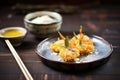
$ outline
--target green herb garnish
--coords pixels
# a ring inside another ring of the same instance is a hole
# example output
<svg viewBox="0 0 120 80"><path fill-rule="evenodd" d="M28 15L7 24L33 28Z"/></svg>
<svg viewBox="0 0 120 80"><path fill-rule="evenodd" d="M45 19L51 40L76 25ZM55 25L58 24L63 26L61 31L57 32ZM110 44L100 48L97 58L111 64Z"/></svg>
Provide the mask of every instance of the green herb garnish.
<svg viewBox="0 0 120 80"><path fill-rule="evenodd" d="M81 40L80 40L79 44L82 48L83 45Z"/></svg>
<svg viewBox="0 0 120 80"><path fill-rule="evenodd" d="M77 39L78 39L76 34L77 33L73 32L74 37Z"/></svg>
<svg viewBox="0 0 120 80"><path fill-rule="evenodd" d="M65 47L68 48L69 46L69 40L68 35L65 39Z"/></svg>
<svg viewBox="0 0 120 80"><path fill-rule="evenodd" d="M84 33L80 39L80 43L78 44L82 47L83 46L82 41L82 40L84 36Z"/></svg>

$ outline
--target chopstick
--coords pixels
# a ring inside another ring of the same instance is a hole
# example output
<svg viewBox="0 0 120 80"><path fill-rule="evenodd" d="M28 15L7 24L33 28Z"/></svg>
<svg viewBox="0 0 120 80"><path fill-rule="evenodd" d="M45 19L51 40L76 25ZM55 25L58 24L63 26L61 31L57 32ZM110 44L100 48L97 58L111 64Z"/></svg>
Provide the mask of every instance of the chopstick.
<svg viewBox="0 0 120 80"><path fill-rule="evenodd" d="M27 80L33 80L33 79L30 73L26 67L21 59L12 45L8 39L6 40L5 41L11 52L18 64L26 79Z"/></svg>

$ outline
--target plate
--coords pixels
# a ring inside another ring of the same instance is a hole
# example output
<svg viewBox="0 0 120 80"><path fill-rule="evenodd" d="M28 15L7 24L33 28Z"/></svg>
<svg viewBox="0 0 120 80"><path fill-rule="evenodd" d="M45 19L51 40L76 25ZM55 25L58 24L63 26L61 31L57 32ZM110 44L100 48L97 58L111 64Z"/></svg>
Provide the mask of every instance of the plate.
<svg viewBox="0 0 120 80"><path fill-rule="evenodd" d="M93 69L98 66L102 64L103 64L108 61L111 55L113 50L112 45L107 42L107 41L102 38L98 36L92 35L94 36L90 36L90 37L94 44L95 48L93 52L86 56L79 57L75 62L66 62L61 59L57 53L56 53L51 50L50 49L49 47L51 43L55 42L58 38L59 37L53 37L44 39L43 41L38 44L36 50L35 50L38 55L39 55L42 62L46 65L55 69L65 71L70 71L74 69L74 71L84 71L88 70Z"/></svg>

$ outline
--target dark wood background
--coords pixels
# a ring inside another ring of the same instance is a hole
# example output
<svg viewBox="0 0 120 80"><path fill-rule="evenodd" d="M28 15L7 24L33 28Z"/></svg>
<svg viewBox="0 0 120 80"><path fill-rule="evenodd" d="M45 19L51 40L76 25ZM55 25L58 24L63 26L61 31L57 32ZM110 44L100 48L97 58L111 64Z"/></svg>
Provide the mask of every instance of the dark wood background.
<svg viewBox="0 0 120 80"><path fill-rule="evenodd" d="M4 0L0 2L0 6L13 5L17 3L21 3L30 4L73 4L78 5L85 4L89 4L93 3L98 2L103 5L103 4L106 5L119 5L120 1L118 0Z"/></svg>
<svg viewBox="0 0 120 80"><path fill-rule="evenodd" d="M76 10L72 10L72 14L71 12L63 13L59 13L61 14L63 18L63 22L61 30L63 32L74 32L72 31L78 32L79 26L81 23L83 26L83 32L87 34L97 35L104 38L106 40L111 44L113 45L113 50L112 55L110 59L107 63L92 70L84 73L73 73L75 74L70 73L66 73L63 71L58 71L51 68L50 68L42 63L39 57L35 52L35 49L38 43L39 43L44 39L38 39L33 35L30 33L28 33L26 37L21 46L15 48L16 50L19 54L23 61L35 80L82 80L120 80L120 61L119 63L120 57L120 9L119 11L120 7L119 5L110 5L112 4L102 6L99 4L88 7L83 8L79 7L77 7L77 12ZM3 41L0 41L0 80L25 80L25 78L23 74L17 64L14 58L6 45ZM18 11L11 8L15 5L10 5L12 6L5 6L1 7L0 12L0 29L5 27L18 26L24 27L24 23L23 21L25 14L29 13L23 9L23 10Z"/></svg>

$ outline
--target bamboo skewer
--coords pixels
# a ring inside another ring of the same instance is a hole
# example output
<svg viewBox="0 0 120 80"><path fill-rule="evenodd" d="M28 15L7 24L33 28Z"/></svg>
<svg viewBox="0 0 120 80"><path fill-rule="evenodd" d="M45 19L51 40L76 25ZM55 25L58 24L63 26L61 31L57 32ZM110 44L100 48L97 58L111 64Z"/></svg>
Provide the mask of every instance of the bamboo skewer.
<svg viewBox="0 0 120 80"><path fill-rule="evenodd" d="M18 64L26 79L27 80L33 80L33 79L30 73L26 67L21 59L14 48L13 47L9 40L5 40L5 41L11 52Z"/></svg>

